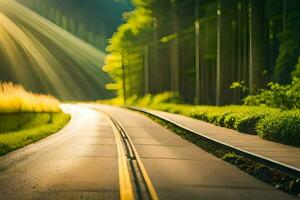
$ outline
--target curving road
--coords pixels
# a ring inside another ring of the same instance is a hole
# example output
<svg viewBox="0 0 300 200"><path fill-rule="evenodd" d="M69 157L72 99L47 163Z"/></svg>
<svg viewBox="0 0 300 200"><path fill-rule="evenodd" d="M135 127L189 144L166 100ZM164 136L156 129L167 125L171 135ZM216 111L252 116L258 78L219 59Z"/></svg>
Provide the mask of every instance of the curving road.
<svg viewBox="0 0 300 200"><path fill-rule="evenodd" d="M107 118L102 114L96 111L80 106L64 106L64 110L70 113L72 116L70 123L62 130L58 133L40 141L5 156L0 159L0 199L7 200L14 199L18 200L35 199L60 199L65 200L72 199L116 199L119 197L118 174L117 152L114 135Z"/></svg>
<svg viewBox="0 0 300 200"><path fill-rule="evenodd" d="M72 115L72 119L68 125L58 133L36 143L9 154L0 158L0 199L64 199L119 199L120 193L118 159L119 159L115 135L108 118L100 111L104 111L119 121L131 139L140 157L159 198L164 199L203 199L207 200L228 199L233 200L264 199L281 200L298 199L277 190L259 181L227 163L216 158L157 124L143 115L136 112L116 107L100 105L64 105L63 109Z"/></svg>

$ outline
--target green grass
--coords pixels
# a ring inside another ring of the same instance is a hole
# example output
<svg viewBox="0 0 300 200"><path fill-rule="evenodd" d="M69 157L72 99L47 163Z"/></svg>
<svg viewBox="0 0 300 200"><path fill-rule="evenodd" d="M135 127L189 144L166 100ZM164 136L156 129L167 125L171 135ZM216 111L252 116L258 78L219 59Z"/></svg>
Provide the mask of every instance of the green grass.
<svg viewBox="0 0 300 200"><path fill-rule="evenodd" d="M151 104L146 107L153 109L179 114L215 124L215 125L236 130L243 133L258 135L264 139L299 147L300 145L300 110L284 111L274 108L259 106L241 106L237 105L220 107L216 106L200 106L177 104Z"/></svg>
<svg viewBox="0 0 300 200"><path fill-rule="evenodd" d="M51 113L8 113L6 114L0 114L0 133L12 132L17 131L24 129L28 129L37 126L41 125L46 124L51 121L52 115Z"/></svg>
<svg viewBox="0 0 300 200"><path fill-rule="evenodd" d="M20 113L0 114L0 156L34 142L46 137L56 132L66 125L70 118L68 114L58 112L56 113Z"/></svg>

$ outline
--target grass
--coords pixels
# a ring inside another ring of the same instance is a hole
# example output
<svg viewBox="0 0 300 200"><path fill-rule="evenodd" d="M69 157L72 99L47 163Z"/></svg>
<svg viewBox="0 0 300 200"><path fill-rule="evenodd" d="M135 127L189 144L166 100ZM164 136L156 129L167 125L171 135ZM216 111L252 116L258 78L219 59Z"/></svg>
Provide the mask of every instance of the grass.
<svg viewBox="0 0 300 200"><path fill-rule="evenodd" d="M13 114L1 114L0 116L1 122L3 118L9 124L7 125L4 123L0 123L0 130L5 132L0 133L0 156L12 151L20 148L46 137L56 132L62 128L69 121L70 117L68 114L60 113L15 113ZM10 119L17 119L17 121L13 121L16 123L11 123ZM7 132L5 131L10 130Z"/></svg>
<svg viewBox="0 0 300 200"><path fill-rule="evenodd" d="M12 83L0 83L0 113L6 113L29 112L59 112L61 111L59 107L60 102L55 98L51 96L47 95L40 94L36 94L29 92L26 91L23 87L19 85L15 85Z"/></svg>
<svg viewBox="0 0 300 200"><path fill-rule="evenodd" d="M0 134L2 133L18 131L24 129L28 129L37 126L41 125L46 124L51 121L51 117L52 117L51 113L7 113L3 114L0 114Z"/></svg>
<svg viewBox="0 0 300 200"><path fill-rule="evenodd" d="M0 156L46 137L56 132L66 125L70 118L70 116L61 112L60 103L57 99L52 96L27 92L22 86L11 83L0 83Z"/></svg>

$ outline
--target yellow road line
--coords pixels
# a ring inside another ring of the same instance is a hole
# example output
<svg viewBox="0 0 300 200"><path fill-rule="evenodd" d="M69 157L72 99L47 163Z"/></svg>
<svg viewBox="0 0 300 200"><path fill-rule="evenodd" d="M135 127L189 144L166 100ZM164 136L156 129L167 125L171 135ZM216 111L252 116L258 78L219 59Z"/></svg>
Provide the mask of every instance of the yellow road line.
<svg viewBox="0 0 300 200"><path fill-rule="evenodd" d="M121 139L121 138L118 131L112 121L109 119L111 126L112 126L116 141L118 153L118 157L119 175L120 195L120 199L123 200L133 200L135 199L133 189L129 172L129 168L127 164L126 154L125 153Z"/></svg>
<svg viewBox="0 0 300 200"><path fill-rule="evenodd" d="M159 198L154 187L148 174L143 164L133 143L130 137L127 137L128 140L131 146L133 151L134 151L135 156L142 174L148 190L150 194L152 200L159 200ZM119 125L124 130L123 126L116 120Z"/></svg>
<svg viewBox="0 0 300 200"><path fill-rule="evenodd" d="M133 145L132 140L128 137L129 142L130 142L135 155L142 174L145 182L149 191L150 195L152 200L159 200L159 198L154 187L148 174L139 156L138 155L136 148Z"/></svg>

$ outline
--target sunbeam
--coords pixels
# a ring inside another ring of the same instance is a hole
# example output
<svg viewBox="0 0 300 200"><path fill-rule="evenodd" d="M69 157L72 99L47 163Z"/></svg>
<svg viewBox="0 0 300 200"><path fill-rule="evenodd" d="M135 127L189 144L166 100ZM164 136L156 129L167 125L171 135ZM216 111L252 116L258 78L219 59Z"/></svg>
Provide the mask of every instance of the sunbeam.
<svg viewBox="0 0 300 200"><path fill-rule="evenodd" d="M98 67L102 65L105 54L81 40L71 34L53 23L14 1L0 0L0 71L0 80L13 81L19 83L34 91L50 93L64 99L89 99L110 97L110 95L103 86L110 80Z"/></svg>

